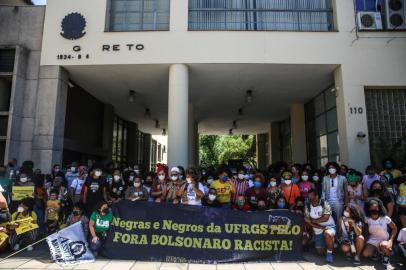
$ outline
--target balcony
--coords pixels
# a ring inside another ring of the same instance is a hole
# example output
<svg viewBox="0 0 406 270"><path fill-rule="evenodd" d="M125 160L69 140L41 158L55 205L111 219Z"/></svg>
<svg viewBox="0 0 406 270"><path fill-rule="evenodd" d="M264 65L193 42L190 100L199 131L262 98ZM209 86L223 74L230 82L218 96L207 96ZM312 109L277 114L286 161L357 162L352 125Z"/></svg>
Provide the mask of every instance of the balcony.
<svg viewBox="0 0 406 270"><path fill-rule="evenodd" d="M333 13L332 0L189 0L188 29L192 31L286 31L309 32L326 32L335 31Z"/></svg>

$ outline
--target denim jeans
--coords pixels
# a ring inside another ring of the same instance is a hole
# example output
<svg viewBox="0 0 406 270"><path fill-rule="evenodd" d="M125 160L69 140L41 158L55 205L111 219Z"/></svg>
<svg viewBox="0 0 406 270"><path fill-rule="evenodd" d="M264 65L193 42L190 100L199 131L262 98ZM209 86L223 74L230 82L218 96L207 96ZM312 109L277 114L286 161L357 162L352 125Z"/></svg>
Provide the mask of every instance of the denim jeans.
<svg viewBox="0 0 406 270"><path fill-rule="evenodd" d="M105 238L103 238L99 236L97 237L99 238L95 243L92 241L92 237L90 237L89 242L89 248L92 252L96 252L101 248L105 241Z"/></svg>

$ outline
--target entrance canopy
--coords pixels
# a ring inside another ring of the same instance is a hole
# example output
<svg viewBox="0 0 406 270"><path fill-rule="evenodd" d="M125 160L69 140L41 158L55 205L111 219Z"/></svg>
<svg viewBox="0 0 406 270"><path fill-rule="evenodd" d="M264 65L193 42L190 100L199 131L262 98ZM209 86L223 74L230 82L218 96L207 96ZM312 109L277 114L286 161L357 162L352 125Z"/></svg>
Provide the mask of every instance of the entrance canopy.
<svg viewBox="0 0 406 270"><path fill-rule="evenodd" d="M289 115L290 105L295 104L301 104L305 103L334 82L333 72L337 65L301 65L279 64L189 64L189 102L193 107L194 119L198 124L198 133L203 134L227 134L233 125L233 121L237 120L237 128L233 129L234 134L255 134L268 132L270 122L286 119ZM140 130L155 135L162 134L162 129L166 129L168 124L168 95L169 65L104 65L82 66L66 66L72 80L91 94L105 103L112 104L117 114L126 119L138 123ZM252 102L248 102L246 91L252 89ZM135 91L134 101L130 102L130 90ZM155 119L159 121L159 128L157 128ZM146 109L149 109L150 115L146 114ZM241 108L243 113L238 113Z"/></svg>

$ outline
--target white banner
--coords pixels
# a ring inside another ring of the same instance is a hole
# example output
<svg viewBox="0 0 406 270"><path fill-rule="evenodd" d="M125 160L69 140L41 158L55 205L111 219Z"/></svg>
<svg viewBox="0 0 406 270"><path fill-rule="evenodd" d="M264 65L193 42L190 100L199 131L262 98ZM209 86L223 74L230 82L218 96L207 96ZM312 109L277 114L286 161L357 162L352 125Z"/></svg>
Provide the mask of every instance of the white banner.
<svg viewBox="0 0 406 270"><path fill-rule="evenodd" d="M84 234L81 222L78 222L57 232L47 237L47 242L49 246L52 258L58 265L63 266L73 265L85 263L90 263L95 261L94 256L89 249L86 238Z"/></svg>

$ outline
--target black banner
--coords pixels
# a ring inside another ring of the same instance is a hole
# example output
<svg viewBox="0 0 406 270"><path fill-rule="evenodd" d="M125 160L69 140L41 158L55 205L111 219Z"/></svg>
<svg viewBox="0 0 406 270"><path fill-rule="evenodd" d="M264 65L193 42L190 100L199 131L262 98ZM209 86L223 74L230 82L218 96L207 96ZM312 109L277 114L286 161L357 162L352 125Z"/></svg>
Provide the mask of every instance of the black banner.
<svg viewBox="0 0 406 270"><path fill-rule="evenodd" d="M251 261L302 260L302 248L301 244L303 217L285 210L275 210L264 212L244 212L234 211L230 209L162 204L153 204L138 202L122 201L112 207L114 220L106 242L103 249L103 254L110 259L123 259L149 261L202 263L217 263Z"/></svg>

